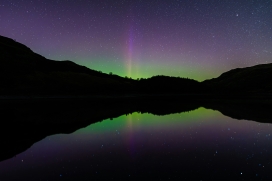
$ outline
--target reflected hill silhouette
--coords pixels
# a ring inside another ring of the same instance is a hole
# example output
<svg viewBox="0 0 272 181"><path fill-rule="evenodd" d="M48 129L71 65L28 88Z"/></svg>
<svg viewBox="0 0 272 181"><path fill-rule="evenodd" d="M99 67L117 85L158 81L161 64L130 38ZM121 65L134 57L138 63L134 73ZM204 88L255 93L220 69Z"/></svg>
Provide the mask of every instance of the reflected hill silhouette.
<svg viewBox="0 0 272 181"><path fill-rule="evenodd" d="M91 99L87 100L73 99L75 100L56 99L46 99L42 100L38 99L18 100L11 100L1 101L0 106L0 113L2 116L0 136L1 145L0 160L4 160L12 157L28 149L31 145L47 136L62 133L68 134L94 123L110 118L118 117L125 114L129 114L135 112L150 113L158 115L164 115L177 112L189 111L198 108L195 104L186 104L176 107L177 103L176 101L168 102L161 100L158 101L135 98L119 98Z"/></svg>
<svg viewBox="0 0 272 181"><path fill-rule="evenodd" d="M1 146L0 157L0 161L8 159L26 150L34 144L47 136L61 133L68 134L94 123L102 121L106 119L118 117L125 114L129 114L134 112L147 113L158 115L163 115L186 112L194 110L200 107L217 110L223 114L232 118L250 120L265 123L272 123L272 117L270 113L272 106L271 101L263 101L253 100L249 101L211 100L194 100L188 97L181 97L172 100L167 97L164 100L161 96L159 97L125 97L98 99L98 98L66 100L67 99L47 99L9 100L1 101L0 106L0 113L2 116L0 136Z"/></svg>
<svg viewBox="0 0 272 181"><path fill-rule="evenodd" d="M252 100L242 100L244 101L231 100L225 101L227 100L221 100L206 102L203 104L205 108L210 109L216 110L220 111L223 115L230 117L234 119L243 120L247 120L254 121L262 123L272 123L272 114L271 116L272 101L270 100L250 99Z"/></svg>

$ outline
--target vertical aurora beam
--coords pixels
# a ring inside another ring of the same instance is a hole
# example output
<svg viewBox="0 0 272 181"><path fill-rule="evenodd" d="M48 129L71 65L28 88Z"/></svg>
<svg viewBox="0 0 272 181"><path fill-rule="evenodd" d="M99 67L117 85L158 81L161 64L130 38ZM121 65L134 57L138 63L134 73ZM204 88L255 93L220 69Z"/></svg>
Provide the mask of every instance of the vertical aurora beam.
<svg viewBox="0 0 272 181"><path fill-rule="evenodd" d="M126 42L125 53L126 51L125 59L126 75L127 77L131 77L132 75L132 68L133 50L134 35L133 30L133 11L132 13L133 8L133 4L130 4L130 6L129 11L127 15L131 18L128 24L128 29L126 35Z"/></svg>
<svg viewBox="0 0 272 181"><path fill-rule="evenodd" d="M127 53L125 57L126 74L129 77L131 77L132 73L132 65L133 49L133 29L131 25L130 25L128 34L127 43L127 48L126 46L127 50L126 51Z"/></svg>

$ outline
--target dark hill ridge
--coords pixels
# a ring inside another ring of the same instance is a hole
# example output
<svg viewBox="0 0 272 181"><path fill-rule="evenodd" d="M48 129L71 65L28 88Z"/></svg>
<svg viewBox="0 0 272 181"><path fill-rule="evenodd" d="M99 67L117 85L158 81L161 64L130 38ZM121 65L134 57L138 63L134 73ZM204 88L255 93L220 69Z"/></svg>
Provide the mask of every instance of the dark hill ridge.
<svg viewBox="0 0 272 181"><path fill-rule="evenodd" d="M124 79L118 76L111 77L107 74L102 73L94 70L88 69L87 67L76 64L74 62L66 60L67 61L58 61L50 60L38 54L34 53L31 49L24 45L6 37L0 36L1 56L1 63L5 65L0 67L10 69L18 68L16 70L22 73L32 71L50 72L57 71L61 71L77 73L82 73L94 76L101 77L105 78L118 79L123 81Z"/></svg>
<svg viewBox="0 0 272 181"><path fill-rule="evenodd" d="M140 84L136 87L140 87L143 92L146 93L153 93L155 92L159 94L165 94L163 93L170 94L187 93L194 94L206 92L206 87L201 85L198 81L186 78L173 77L158 75L159 76L154 76L150 78L146 79L142 79L137 83Z"/></svg>
<svg viewBox="0 0 272 181"><path fill-rule="evenodd" d="M190 79L178 78L163 76L157 76L147 79L141 79L137 81L129 78L125 78L112 74L107 74L87 68L70 61L56 61L47 59L40 55L35 53L28 47L9 38L0 36L0 80L1 84L0 89L0 94L9 95L68 95L73 95L116 94L137 94L186 93L192 93L192 90L201 90L202 85L198 82Z"/></svg>
<svg viewBox="0 0 272 181"><path fill-rule="evenodd" d="M29 48L24 45L6 37L0 36L0 78L1 82L0 93L5 94L80 94L95 93L102 92L107 89L111 88L113 92L120 92L132 89L131 81L116 75L110 75L102 73L74 63L70 61L56 61L47 59L40 55L35 53Z"/></svg>
<svg viewBox="0 0 272 181"><path fill-rule="evenodd" d="M34 52L28 47L9 38L0 36L0 95L98 95L117 95L140 95L145 94L149 95L174 94L208 95L258 94L272 94L272 64L257 65L252 67L240 68L234 69L224 73L217 78L204 81L200 83L194 80L190 79L176 77L172 77L160 75L145 79L134 80L130 78L126 78L111 74L107 74L82 66L70 61L56 61L48 59Z"/></svg>
<svg viewBox="0 0 272 181"><path fill-rule="evenodd" d="M15 52L19 52L24 53L22 52L29 53L33 53L31 49L24 45L18 42L16 42L16 41L6 37L4 37L0 35L0 38L1 42L0 40L1 50L2 48L8 51L5 53Z"/></svg>
<svg viewBox="0 0 272 181"><path fill-rule="evenodd" d="M254 94L265 93L267 94L272 93L272 64L259 64L261 65L256 65L251 67L241 68L234 69L224 73L217 78L216 78L209 80L203 81L203 84L207 85L213 88L213 90L225 93L235 93Z"/></svg>

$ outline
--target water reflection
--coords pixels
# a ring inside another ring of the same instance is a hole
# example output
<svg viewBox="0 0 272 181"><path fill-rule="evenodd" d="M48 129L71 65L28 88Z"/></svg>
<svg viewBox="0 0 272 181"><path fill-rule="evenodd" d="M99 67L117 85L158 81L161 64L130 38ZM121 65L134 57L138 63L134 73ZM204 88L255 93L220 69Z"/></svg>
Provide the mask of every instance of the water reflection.
<svg viewBox="0 0 272 181"><path fill-rule="evenodd" d="M272 178L271 167L272 146L271 141L271 133L272 129L270 124L262 124L257 122L242 120L237 120L223 115L218 111L209 110L204 108L199 108L193 111L160 116L144 113L143 114L136 112L92 124L71 134L60 134L47 137L16 157L0 162L0 180L56 180L60 179L71 180L123 179L134 180L151 178L161 180L171 179L197 180L228 178L257 180L262 179L268 180Z"/></svg>

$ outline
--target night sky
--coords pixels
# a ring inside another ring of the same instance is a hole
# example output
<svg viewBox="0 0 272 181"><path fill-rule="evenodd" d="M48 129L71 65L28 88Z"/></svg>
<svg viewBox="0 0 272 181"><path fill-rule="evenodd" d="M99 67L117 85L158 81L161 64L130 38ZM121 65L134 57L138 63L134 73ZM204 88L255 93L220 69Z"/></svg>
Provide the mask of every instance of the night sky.
<svg viewBox="0 0 272 181"><path fill-rule="evenodd" d="M272 0L121 0L115 1L109 0L0 0L0 35L9 37L28 46L35 52L53 60L70 60L93 69L107 73L111 72L120 75L134 78L147 77L155 75L166 75L192 78L200 81L218 76L224 72L234 68L250 66L263 63L272 63Z"/></svg>

